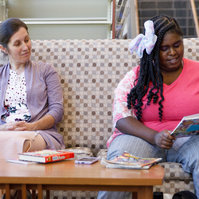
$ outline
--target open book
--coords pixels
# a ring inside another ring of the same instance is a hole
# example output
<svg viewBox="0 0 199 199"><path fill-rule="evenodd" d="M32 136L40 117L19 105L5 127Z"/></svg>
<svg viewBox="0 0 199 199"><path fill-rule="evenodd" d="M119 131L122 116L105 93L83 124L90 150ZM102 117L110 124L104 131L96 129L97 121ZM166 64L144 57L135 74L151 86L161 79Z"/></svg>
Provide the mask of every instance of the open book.
<svg viewBox="0 0 199 199"><path fill-rule="evenodd" d="M199 133L199 114L193 114L195 115L186 116L182 118L182 119L177 126L171 133L171 135L173 135L177 138L181 137L185 137L195 135Z"/></svg>
<svg viewBox="0 0 199 199"><path fill-rule="evenodd" d="M153 164L158 162L162 160L162 158L143 158L135 156L126 152L125 152L121 155L116 157L115 159L111 160L107 160L104 158L101 159L101 164L105 165L107 169L108 168L116 168L133 169L149 169Z"/></svg>

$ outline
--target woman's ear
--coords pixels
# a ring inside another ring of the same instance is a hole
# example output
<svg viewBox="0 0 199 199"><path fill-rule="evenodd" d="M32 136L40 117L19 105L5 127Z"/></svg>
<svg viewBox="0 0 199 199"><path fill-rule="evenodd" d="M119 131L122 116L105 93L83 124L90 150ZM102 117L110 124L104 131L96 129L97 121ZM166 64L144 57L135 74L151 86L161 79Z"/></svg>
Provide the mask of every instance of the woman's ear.
<svg viewBox="0 0 199 199"><path fill-rule="evenodd" d="M0 45L0 50L6 54L8 54L8 52L7 48L6 48L2 45Z"/></svg>

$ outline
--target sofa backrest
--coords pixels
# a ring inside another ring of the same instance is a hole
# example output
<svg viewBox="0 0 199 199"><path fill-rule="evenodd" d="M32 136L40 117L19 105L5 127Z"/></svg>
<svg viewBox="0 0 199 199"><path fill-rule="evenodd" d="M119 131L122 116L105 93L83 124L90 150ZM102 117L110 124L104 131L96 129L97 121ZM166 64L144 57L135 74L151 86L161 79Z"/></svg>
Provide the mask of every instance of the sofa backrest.
<svg viewBox="0 0 199 199"><path fill-rule="evenodd" d="M64 99L64 116L62 121L58 125L58 130L64 137L64 141L67 147L74 147L78 146L91 148L95 154L102 148L106 148L106 142L112 133L112 102L114 97L113 92L116 86L126 73L139 63L139 59L135 53L131 55L128 50L129 40L32 40L32 59L39 61L48 62L54 65L60 76L61 84L63 89ZM185 49L185 57L195 60L199 60L199 39L193 38L191 39L184 39ZM0 53L0 65L7 63L6 59L3 59L3 53Z"/></svg>

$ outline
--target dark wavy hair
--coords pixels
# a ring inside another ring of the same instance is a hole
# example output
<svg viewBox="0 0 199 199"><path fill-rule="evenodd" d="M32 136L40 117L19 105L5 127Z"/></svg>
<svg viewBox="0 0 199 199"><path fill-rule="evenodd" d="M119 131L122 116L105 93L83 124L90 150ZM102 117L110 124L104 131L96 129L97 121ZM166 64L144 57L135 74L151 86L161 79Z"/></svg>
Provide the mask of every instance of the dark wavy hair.
<svg viewBox="0 0 199 199"><path fill-rule="evenodd" d="M28 28L26 24L24 22L17 18L9 18L4 21L0 23L0 45L5 46L3 47L7 48L8 44L10 40L10 39L14 33L15 33L22 27L24 27L27 31L28 33Z"/></svg>
<svg viewBox="0 0 199 199"><path fill-rule="evenodd" d="M163 78L161 74L159 66L161 61L159 60L160 54L160 46L165 34L169 31L173 33L176 33L183 37L182 31L177 22L174 18L164 15L159 15L150 19L154 22L154 27L155 35L157 35L157 40L153 50L149 56L144 49L143 56L140 60L140 68L137 81L135 79L134 86L130 92L127 96L127 105L128 109L134 108L138 120L141 121L142 116L143 102L143 98L148 92L147 99L147 105L150 105L151 101L155 104L155 103L159 103L159 120L162 121L163 111L163 107L162 102L164 101L163 90ZM153 84L149 87L150 82Z"/></svg>

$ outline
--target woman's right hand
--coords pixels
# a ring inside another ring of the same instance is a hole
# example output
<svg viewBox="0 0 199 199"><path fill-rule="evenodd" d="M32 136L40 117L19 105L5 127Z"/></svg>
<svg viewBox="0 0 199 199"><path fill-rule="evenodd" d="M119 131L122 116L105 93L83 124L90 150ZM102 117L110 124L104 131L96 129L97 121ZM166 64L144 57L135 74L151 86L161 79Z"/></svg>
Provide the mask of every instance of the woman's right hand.
<svg viewBox="0 0 199 199"><path fill-rule="evenodd" d="M173 143L173 142L175 139L175 137L170 135L171 131L167 130L164 130L160 132L155 134L155 144L159 147L165 149L170 149L172 147Z"/></svg>
<svg viewBox="0 0 199 199"><path fill-rule="evenodd" d="M24 121L20 121L16 122L9 122L2 125L0 125L0 131L22 131L26 130L26 126L25 128L24 123L27 123Z"/></svg>

